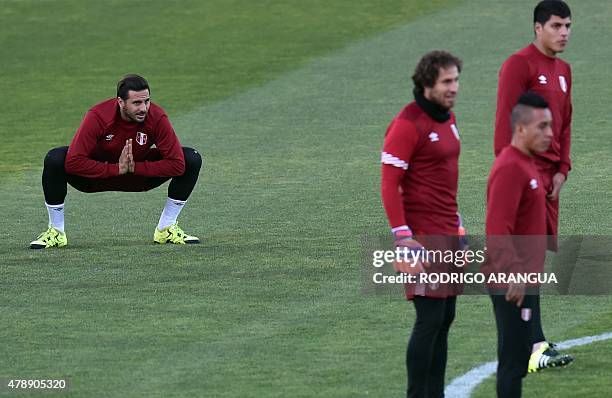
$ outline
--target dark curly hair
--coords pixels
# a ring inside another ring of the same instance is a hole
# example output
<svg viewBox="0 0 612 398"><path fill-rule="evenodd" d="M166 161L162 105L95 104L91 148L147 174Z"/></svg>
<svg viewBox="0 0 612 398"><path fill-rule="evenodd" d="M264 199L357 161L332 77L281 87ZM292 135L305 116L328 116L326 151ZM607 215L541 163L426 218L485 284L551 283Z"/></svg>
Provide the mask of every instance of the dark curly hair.
<svg viewBox="0 0 612 398"><path fill-rule="evenodd" d="M124 100L128 100L128 95L130 90L135 91L141 91L146 89L150 90L148 83L144 77L134 74L128 74L119 81L117 85L117 96Z"/></svg>
<svg viewBox="0 0 612 398"><path fill-rule="evenodd" d="M424 93L424 87L433 87L435 84L438 77L440 68L448 68L454 66L456 66L459 72L461 72L462 66L462 60L446 51L436 50L424 55L416 66L412 79L415 87L414 91L421 95Z"/></svg>

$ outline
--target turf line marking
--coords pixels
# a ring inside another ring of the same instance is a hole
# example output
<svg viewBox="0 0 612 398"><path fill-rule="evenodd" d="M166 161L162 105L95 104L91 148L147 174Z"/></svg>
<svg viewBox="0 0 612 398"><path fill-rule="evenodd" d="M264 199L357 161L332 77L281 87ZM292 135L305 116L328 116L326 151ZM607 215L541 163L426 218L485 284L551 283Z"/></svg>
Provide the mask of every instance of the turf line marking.
<svg viewBox="0 0 612 398"><path fill-rule="evenodd" d="M472 369L463 375L452 380L445 390L445 396L448 398L469 398L474 389L483 381L490 376L496 373L497 361L491 361ZM577 346L585 345L600 341L612 339L612 332L607 332L599 335L583 337L565 341L558 343L558 349L568 349Z"/></svg>

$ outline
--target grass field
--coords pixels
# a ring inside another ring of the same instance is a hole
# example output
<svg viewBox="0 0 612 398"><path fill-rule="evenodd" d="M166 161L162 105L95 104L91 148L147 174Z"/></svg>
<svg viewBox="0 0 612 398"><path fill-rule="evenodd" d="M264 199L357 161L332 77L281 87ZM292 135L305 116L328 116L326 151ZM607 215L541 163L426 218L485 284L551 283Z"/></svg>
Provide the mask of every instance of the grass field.
<svg viewBox="0 0 612 398"><path fill-rule="evenodd" d="M363 236L389 233L378 193L379 153L386 124L411 97L409 75L421 54L433 48L446 48L465 59L457 112L462 138L459 204L470 232L483 233L485 182L492 159L492 137L497 71L504 58L531 40L531 10L536 1L377 1L154 1L149 3L4 0L0 9L0 56L3 68L0 84L4 108L0 152L0 208L7 234L0 242L0 378L69 378L69 397L401 397L405 388L404 350L415 312L402 298L362 293L360 279ZM187 247L155 247L150 240L166 196L164 188L141 194L121 193L82 194L70 188L66 204L69 246L60 250L30 251L27 244L45 228L47 219L40 184L41 161L49 147L68 144L87 108L113 94L117 79L132 71L149 78L153 100L166 108L183 144L197 148L205 156L200 181L181 216L182 227L204 239L203 245ZM573 1L574 31L565 58L574 66L573 170L562 195L560 230L567 235L611 235L612 143L608 136L611 64L612 4L593 0ZM610 397L611 340L570 350L578 358L571 368L528 376L524 384L524 397ZM489 297L461 296L449 343L448 381L495 357L495 330ZM552 342L612 331L612 298L608 296L552 296L543 298L545 331ZM477 388L474 397L494 397L493 377ZM0 389L0 396L29 396Z"/></svg>

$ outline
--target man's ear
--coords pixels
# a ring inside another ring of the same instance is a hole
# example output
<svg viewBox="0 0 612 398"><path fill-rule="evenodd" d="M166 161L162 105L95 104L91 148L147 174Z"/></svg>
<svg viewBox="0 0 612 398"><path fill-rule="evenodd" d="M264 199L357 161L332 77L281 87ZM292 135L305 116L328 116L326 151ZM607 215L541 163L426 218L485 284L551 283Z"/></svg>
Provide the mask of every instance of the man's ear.
<svg viewBox="0 0 612 398"><path fill-rule="evenodd" d="M518 137L518 138L523 139L525 135L526 131L526 127L525 125L521 123L517 123L517 129L515 133Z"/></svg>
<svg viewBox="0 0 612 398"><path fill-rule="evenodd" d="M543 29L543 25L539 22L535 22L534 27L534 32L536 35L540 34Z"/></svg>
<svg viewBox="0 0 612 398"><path fill-rule="evenodd" d="M122 98L121 97L117 97L117 101L120 107L120 108L124 108L125 104Z"/></svg>

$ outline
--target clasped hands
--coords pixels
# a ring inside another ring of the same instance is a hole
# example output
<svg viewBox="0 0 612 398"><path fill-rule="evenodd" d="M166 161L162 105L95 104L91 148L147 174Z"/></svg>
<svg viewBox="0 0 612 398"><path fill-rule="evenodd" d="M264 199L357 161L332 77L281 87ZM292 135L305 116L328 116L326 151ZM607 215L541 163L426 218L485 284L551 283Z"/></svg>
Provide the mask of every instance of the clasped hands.
<svg viewBox="0 0 612 398"><path fill-rule="evenodd" d="M132 151L132 139L128 139L125 144L120 155L118 164L119 170L119 176L127 173L134 173L135 164Z"/></svg>

